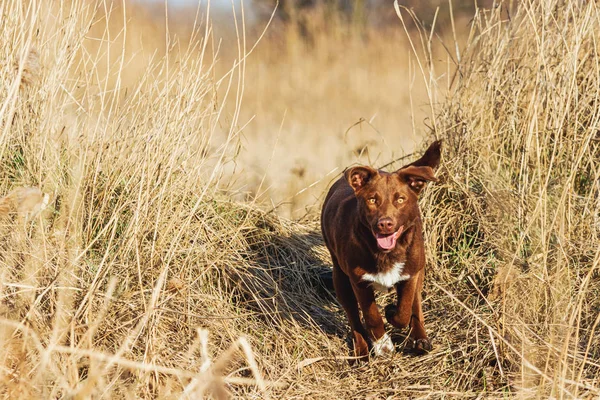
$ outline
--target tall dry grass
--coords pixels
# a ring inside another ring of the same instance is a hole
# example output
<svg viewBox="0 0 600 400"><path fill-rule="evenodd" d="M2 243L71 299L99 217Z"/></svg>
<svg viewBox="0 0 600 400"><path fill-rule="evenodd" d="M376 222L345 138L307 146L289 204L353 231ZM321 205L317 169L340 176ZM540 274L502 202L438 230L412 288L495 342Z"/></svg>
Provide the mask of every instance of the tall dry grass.
<svg viewBox="0 0 600 400"><path fill-rule="evenodd" d="M444 55L435 33L401 38L398 32L380 37L370 31L354 36L341 25L330 32L316 26L312 44L295 37L293 30L278 38L266 37L258 46L240 23L236 38L218 41L205 14L199 13L195 29L180 31L180 40L159 20L114 2L45 2L10 0L1 3L0 125L0 231L0 392L4 398L204 398L296 398L537 397L576 398L598 396L598 232L600 225L597 118L599 81L596 28L600 20L596 4L553 0L522 3L506 17L505 8L479 11L463 37L456 22L457 47L446 38ZM440 184L429 187L422 202L430 263L426 281L425 319L435 350L420 358L401 353L354 368L347 364L345 317L331 294L321 283L330 266L311 207L302 223L286 220L281 214L303 215L340 168L356 160L384 166L410 150L395 128L418 136L429 129L421 120L428 115L427 125L446 142ZM409 109L419 110L419 102L402 95L408 86L430 101L411 121ZM232 201L231 188L247 189L250 201ZM273 212L263 198L291 201ZM359 116L372 122L348 130ZM305 199L294 195L314 182ZM279 148L263 143L278 137Z"/></svg>
<svg viewBox="0 0 600 400"><path fill-rule="evenodd" d="M600 264L600 220L599 119L600 77L598 45L599 11L595 3L568 1L521 2L513 18L501 18L499 9L489 13L481 12L475 20L472 37L463 53L453 55L460 63L449 98L436 117L436 134L446 138L446 151L441 176L445 183L431 188L424 203L431 259L438 265L430 276L430 285L452 307L461 308L470 321L466 344L477 343L478 349L487 348L493 356L488 362L496 377L508 384L509 391L524 397L580 398L598 396L600 344L597 328L600 317L598 268Z"/></svg>
<svg viewBox="0 0 600 400"><path fill-rule="evenodd" d="M208 21L199 19L188 48L183 48L165 31L163 46L141 47L150 30L142 18L131 18L137 11L112 2L43 2L14 0L0 4L2 62L1 76L0 145L2 191L25 185L40 186L51 199L50 207L35 219L22 222L23 205L40 191L5 198L7 218L3 218L0 256L2 276L1 393L7 398L96 397L155 397L178 393L194 397L208 392L222 398L226 385L249 385L262 394L266 387L246 339L228 329L213 329L209 338L203 318L220 320L228 308L235 314L236 305L229 302L217 307L213 302L221 298L209 282L227 264L209 256L228 238L214 230L228 227L213 219L225 218L217 212L222 206L212 200L225 164L231 160L231 147L238 133L236 113L225 127L221 119L223 107L216 94L222 87L227 97L240 98L244 81L239 62L224 76L217 76L214 69L215 52ZM236 362L241 371L226 377L230 362ZM195 301L211 299L215 307L194 305Z"/></svg>

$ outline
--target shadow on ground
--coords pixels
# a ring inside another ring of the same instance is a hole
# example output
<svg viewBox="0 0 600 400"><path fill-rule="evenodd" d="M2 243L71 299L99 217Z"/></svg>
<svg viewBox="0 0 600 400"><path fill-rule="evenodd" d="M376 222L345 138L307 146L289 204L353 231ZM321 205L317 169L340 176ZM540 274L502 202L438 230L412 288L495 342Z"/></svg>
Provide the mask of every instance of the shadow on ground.
<svg viewBox="0 0 600 400"><path fill-rule="evenodd" d="M342 309L337 302L333 290L331 268L329 257L318 229L292 225L285 228L266 219L256 224L257 230L252 230L245 233L248 248L244 257L247 263L243 270L235 270L238 276L236 293L239 305L259 313L270 322L278 324L292 319L304 328L319 329L328 335L343 337L347 336L347 328Z"/></svg>

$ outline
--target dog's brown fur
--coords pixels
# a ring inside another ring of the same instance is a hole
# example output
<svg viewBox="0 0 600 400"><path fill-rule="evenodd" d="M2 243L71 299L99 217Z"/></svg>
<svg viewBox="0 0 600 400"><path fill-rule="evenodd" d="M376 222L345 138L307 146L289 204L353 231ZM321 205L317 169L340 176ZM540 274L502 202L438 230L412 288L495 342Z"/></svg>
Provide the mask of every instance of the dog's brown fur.
<svg viewBox="0 0 600 400"><path fill-rule="evenodd" d="M383 320L376 305L372 280L395 286L397 293L397 304L389 304L385 310L386 320L396 328L410 327L410 337L414 339L416 352L428 352L431 346L425 330L421 305L421 293L424 279L425 253L420 212L418 206L418 196L427 181L437 181L433 170L438 167L440 159L441 141L435 141L420 159L392 173L383 172L364 166L350 168L331 188L324 202L321 219L323 237L332 257L334 286L337 298L345 310L350 324L355 356L367 357L370 348L375 348L376 352L391 351L391 342L385 332ZM359 308L362 312L365 324L361 323Z"/></svg>

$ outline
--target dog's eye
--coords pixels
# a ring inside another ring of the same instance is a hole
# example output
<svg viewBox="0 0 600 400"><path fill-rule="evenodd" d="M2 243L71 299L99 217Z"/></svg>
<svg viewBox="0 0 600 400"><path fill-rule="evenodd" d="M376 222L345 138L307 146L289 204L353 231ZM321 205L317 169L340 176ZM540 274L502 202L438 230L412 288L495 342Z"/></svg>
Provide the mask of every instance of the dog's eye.
<svg viewBox="0 0 600 400"><path fill-rule="evenodd" d="M398 204L401 204L406 200L402 197L400 197L396 200Z"/></svg>
<svg viewBox="0 0 600 400"><path fill-rule="evenodd" d="M373 198L369 198L368 201L369 204L375 204L376 202L376 198L372 197Z"/></svg>

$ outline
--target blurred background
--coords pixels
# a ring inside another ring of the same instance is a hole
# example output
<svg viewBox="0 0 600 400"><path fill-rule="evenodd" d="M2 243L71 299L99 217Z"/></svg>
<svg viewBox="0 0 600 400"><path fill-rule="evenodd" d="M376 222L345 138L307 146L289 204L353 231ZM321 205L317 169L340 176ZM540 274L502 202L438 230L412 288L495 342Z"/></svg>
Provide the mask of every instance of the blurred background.
<svg viewBox="0 0 600 400"><path fill-rule="evenodd" d="M237 153L228 166L225 189L241 200L254 200L286 217L300 218L311 213L328 185L351 163L364 163L380 167L411 153L432 133L429 118L432 108L451 81L460 51L454 44L464 42L469 33L469 22L478 8L493 7L492 1L400 1L400 7L404 22L398 17L391 0L252 0L246 1L138 0L128 4L128 17L144 21L135 35L135 24L129 24L129 37L136 35L141 48L136 55L150 57L156 50L163 52L167 45L184 48L194 41L194 27L209 25L213 31L212 51L216 56L215 76L226 76L240 54L249 53L242 68L244 77L232 73L230 88L243 83L243 97L221 94L229 114L221 117L222 128L227 132L233 120L238 126ZM436 65L437 76L424 76L414 54ZM423 48L420 35L434 37L434 47Z"/></svg>

